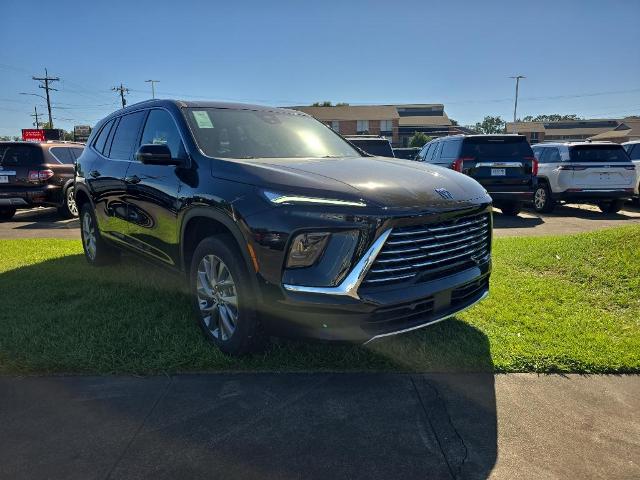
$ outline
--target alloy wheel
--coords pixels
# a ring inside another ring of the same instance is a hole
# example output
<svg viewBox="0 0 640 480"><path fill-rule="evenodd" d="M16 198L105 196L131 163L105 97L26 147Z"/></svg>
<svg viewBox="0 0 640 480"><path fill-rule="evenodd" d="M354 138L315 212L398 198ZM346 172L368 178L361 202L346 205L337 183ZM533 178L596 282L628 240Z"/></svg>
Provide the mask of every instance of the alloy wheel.
<svg viewBox="0 0 640 480"><path fill-rule="evenodd" d="M198 267L196 282L197 297L201 316L205 326L216 339L223 341L228 340L236 330L238 319L238 305L236 285L229 269L221 259L214 255L206 255L201 260Z"/></svg>
<svg viewBox="0 0 640 480"><path fill-rule="evenodd" d="M91 215L88 212L83 215L82 226L83 240L85 251L90 260L94 260L96 256L97 246L97 242L95 228Z"/></svg>
<svg viewBox="0 0 640 480"><path fill-rule="evenodd" d="M78 217L78 210L74 194L74 188L72 187L68 187L66 195L67 207L69 211L74 217Z"/></svg>
<svg viewBox="0 0 640 480"><path fill-rule="evenodd" d="M543 188L539 188L535 191L534 200L535 208L540 209L544 208L544 206L546 202L546 190Z"/></svg>

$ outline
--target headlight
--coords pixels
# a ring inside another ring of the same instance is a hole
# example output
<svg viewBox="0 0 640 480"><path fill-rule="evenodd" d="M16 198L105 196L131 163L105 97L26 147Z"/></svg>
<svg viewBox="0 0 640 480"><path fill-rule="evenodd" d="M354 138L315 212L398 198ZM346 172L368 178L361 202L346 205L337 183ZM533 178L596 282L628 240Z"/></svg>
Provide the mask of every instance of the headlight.
<svg viewBox="0 0 640 480"><path fill-rule="evenodd" d="M278 193L269 191L263 191L265 197L271 202L275 204L292 204L296 203L317 204L333 205L346 206L365 207L366 203L359 201L353 201L312 197Z"/></svg>
<svg viewBox="0 0 640 480"><path fill-rule="evenodd" d="M307 267L313 265L323 253L331 234L327 232L310 232L297 235L294 239L289 250L287 261L287 268L294 268Z"/></svg>

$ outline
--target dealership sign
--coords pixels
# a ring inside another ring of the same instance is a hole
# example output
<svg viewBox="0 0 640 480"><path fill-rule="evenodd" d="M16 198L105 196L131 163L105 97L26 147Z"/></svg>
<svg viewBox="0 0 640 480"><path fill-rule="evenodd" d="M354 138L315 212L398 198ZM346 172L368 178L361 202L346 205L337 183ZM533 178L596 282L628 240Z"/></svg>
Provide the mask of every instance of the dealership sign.
<svg viewBox="0 0 640 480"><path fill-rule="evenodd" d="M88 139L91 132L91 127L88 125L77 125L75 126L74 127L74 140L78 142L86 142Z"/></svg>
<svg viewBox="0 0 640 480"><path fill-rule="evenodd" d="M45 141L45 133L44 129L22 129L22 139L25 141Z"/></svg>

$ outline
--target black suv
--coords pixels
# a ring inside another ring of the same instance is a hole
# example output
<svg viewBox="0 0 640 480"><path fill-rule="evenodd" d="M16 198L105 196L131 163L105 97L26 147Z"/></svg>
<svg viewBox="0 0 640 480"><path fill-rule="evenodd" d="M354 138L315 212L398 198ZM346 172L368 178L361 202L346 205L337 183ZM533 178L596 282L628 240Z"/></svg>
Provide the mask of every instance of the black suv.
<svg viewBox="0 0 640 480"><path fill-rule="evenodd" d="M452 171L418 163L364 156L329 128L302 112L244 105L157 100L131 105L98 122L76 167L76 201L81 213L81 232L86 259L94 266L111 262L120 247L186 273L193 295L193 302L204 332L224 353L241 354L253 349L267 335L290 335L359 342L418 328L455 314L488 295L492 220L491 200L482 187L471 178Z"/></svg>
<svg viewBox="0 0 640 480"><path fill-rule="evenodd" d="M19 208L31 208L39 206L55 206L64 217L78 216L78 211L75 204L73 191L74 169L75 162L82 152L84 146L79 144L56 142L37 143L27 142L0 142L0 220L10 220Z"/></svg>
<svg viewBox="0 0 640 480"><path fill-rule="evenodd" d="M494 206L501 209L504 215L516 215L520 212L523 203L531 203L537 182L536 177L538 164L526 137L519 135L456 135L436 139L426 144L415 159L452 169L470 176L486 188L494 202Z"/></svg>

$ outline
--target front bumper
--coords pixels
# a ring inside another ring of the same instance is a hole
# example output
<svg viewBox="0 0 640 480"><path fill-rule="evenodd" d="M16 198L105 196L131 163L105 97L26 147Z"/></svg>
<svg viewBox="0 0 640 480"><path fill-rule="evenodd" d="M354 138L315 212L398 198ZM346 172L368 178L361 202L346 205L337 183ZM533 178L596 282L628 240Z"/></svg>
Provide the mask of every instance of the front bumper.
<svg viewBox="0 0 640 480"><path fill-rule="evenodd" d="M488 295L491 260L448 276L406 287L378 290L360 290L358 299L347 296L336 296L307 292L286 291L285 298L274 304L269 316L269 325L274 334L318 339L322 340L364 343L377 338L417 329L443 320L477 303Z"/></svg>

